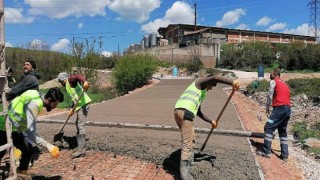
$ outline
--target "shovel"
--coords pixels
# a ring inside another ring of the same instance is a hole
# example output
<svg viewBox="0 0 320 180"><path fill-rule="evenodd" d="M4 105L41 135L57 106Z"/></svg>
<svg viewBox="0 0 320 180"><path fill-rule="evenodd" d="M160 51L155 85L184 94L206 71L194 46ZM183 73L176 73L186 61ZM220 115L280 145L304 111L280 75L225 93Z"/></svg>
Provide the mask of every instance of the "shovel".
<svg viewBox="0 0 320 180"><path fill-rule="evenodd" d="M232 97L236 90L234 88L233 90L229 96L226 102L221 111L216 120L216 122L217 124L222 115L225 109ZM208 141L208 140L212 133L214 129L215 128L211 128L211 130L208 135L203 145L200 150L201 153L204 149Z"/></svg>
<svg viewBox="0 0 320 180"><path fill-rule="evenodd" d="M62 139L64 134L63 130L66 124L72 115L69 115L68 117L61 128L58 134L54 135L54 142L60 141L61 143L62 141ZM83 90L78 99L74 105L72 109L74 112L76 108L78 103L83 95L85 91Z"/></svg>

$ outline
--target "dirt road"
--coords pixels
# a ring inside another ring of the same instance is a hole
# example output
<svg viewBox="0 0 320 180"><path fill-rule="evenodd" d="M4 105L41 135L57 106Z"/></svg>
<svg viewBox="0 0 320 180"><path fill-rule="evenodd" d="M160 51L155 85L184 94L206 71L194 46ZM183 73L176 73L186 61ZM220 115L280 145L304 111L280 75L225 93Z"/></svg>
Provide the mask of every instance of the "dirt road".
<svg viewBox="0 0 320 180"><path fill-rule="evenodd" d="M110 154L124 155L142 160L147 162L151 162L161 167L175 178L179 178L179 165L180 133L176 131L167 131L143 129L122 128L110 127L99 127L87 126L87 150L100 151ZM146 90L125 96L116 99L91 106L88 118L88 121L99 122L111 122L140 124L176 126L173 117L173 109L176 101L183 91L193 80L173 79L161 80L161 82ZM212 135L203 153L196 156L196 163L192 167L191 172L195 179L260 179L259 173L252 153L250 147L246 138L216 135ZM226 86L219 85L215 88L207 93L207 97L202 106L202 111L212 118L216 118L227 99L227 95L222 88ZM243 130L236 112L231 102L227 107L224 114L220 120L219 129ZM54 134L56 134L61 126L60 124L54 124L38 123L39 134L48 139L52 139ZM75 125L66 125L65 132L66 139L72 140L75 133ZM195 127L210 128L209 124L197 118L195 119ZM198 133L196 136L197 146L200 148L207 135ZM67 116L67 114L62 114L49 119L64 120ZM86 169L82 169L81 173L85 173ZM62 161L70 161L70 159L65 159ZM84 157L82 161L86 161Z"/></svg>

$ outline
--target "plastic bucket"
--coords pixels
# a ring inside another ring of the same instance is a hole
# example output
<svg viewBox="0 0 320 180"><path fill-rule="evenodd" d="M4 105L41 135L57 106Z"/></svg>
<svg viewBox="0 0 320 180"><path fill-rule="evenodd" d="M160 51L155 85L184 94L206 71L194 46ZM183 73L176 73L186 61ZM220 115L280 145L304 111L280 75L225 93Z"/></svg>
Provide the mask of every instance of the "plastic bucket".
<svg viewBox="0 0 320 180"><path fill-rule="evenodd" d="M264 69L263 65L259 65L258 68L257 72L258 70L258 78L264 78Z"/></svg>
<svg viewBox="0 0 320 180"><path fill-rule="evenodd" d="M172 74L172 76L177 77L178 77L178 67L173 67Z"/></svg>

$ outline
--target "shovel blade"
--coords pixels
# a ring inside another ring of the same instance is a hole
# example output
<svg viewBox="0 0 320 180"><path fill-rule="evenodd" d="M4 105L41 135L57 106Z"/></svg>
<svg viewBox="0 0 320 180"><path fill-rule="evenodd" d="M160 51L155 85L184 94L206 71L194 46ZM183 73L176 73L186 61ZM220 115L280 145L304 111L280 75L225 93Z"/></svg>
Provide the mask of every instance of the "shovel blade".
<svg viewBox="0 0 320 180"><path fill-rule="evenodd" d="M64 132L61 132L55 135L54 136L54 142L60 141L61 143L63 138Z"/></svg>

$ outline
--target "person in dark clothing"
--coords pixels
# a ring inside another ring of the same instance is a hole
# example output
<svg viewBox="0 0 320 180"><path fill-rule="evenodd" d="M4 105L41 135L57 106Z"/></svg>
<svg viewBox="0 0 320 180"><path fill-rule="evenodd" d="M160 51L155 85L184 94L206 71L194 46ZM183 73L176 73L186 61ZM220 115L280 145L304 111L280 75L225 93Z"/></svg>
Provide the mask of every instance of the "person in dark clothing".
<svg viewBox="0 0 320 180"><path fill-rule="evenodd" d="M291 112L290 91L289 87L280 77L280 70L276 68L270 76L271 81L270 82L269 92L267 98L266 109L266 113L268 117L266 124L265 122L264 131L265 135L264 136L264 142L263 151L257 151L256 154L267 158L271 158L271 149L273 133L277 128L279 133L280 141L281 152L280 159L286 162L288 161L289 152L288 149L287 126L289 120L291 116ZM273 109L271 115L269 109L272 104Z"/></svg>
<svg viewBox="0 0 320 180"><path fill-rule="evenodd" d="M16 97L20 95L27 90L39 90L39 83L38 79L42 78L41 77L35 70L36 70L36 63L32 60L26 60L24 63L24 75L21 79L21 81L11 88L10 92L6 94L6 97L7 101L10 101Z"/></svg>

